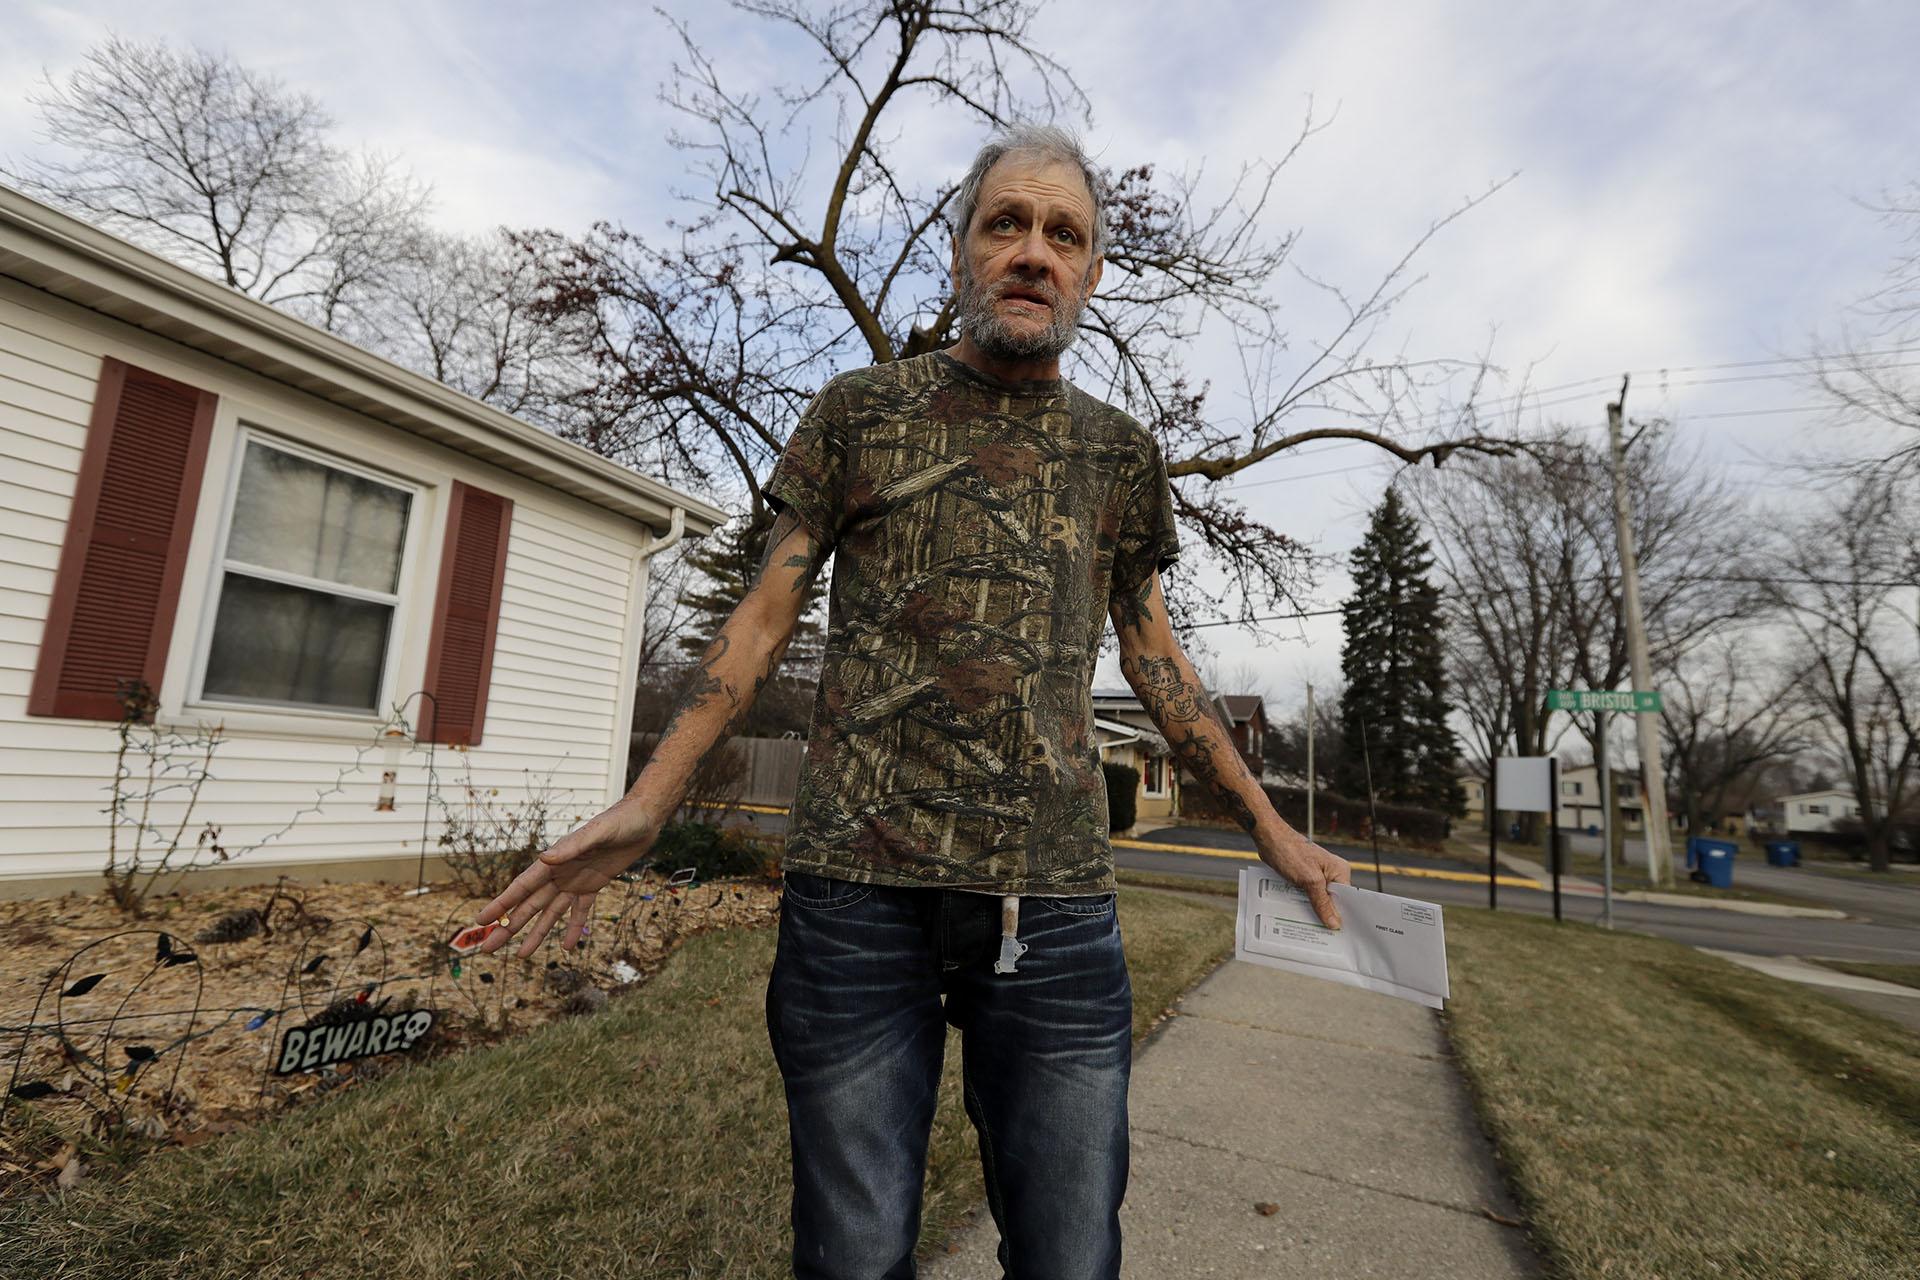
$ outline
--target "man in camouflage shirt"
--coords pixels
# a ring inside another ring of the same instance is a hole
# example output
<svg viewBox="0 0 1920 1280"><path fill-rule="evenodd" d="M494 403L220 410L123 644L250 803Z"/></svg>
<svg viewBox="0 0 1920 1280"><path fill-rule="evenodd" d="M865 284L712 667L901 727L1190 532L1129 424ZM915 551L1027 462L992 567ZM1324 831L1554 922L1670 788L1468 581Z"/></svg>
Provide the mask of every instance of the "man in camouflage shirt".
<svg viewBox="0 0 1920 1280"><path fill-rule="evenodd" d="M1006 894L1086 895L1114 889L1103 776L1092 732L1091 684L1112 590L1131 591L1178 553L1172 502L1157 442L1131 418L1057 378L1007 382L941 351L836 377L807 410L764 490L835 549L827 648L783 862L786 869L862 883L985 890Z"/></svg>
<svg viewBox="0 0 1920 1280"><path fill-rule="evenodd" d="M1061 380L1058 362L1103 271L1103 191L1094 168L1068 134L1025 127L983 147L957 193L953 271L959 343L949 350L836 376L809 406L763 489L779 512L756 583L716 638L649 762L624 799L554 845L479 916L508 919L484 944L492 952L524 926L523 957L565 916L564 947L578 945L598 890L643 854L678 804L696 763L734 729L784 653L813 577L834 556L827 645L806 758L785 841L783 914L766 1004L772 1046L785 1083L793 1158L793 1266L797 1278L911 1277L925 1159L948 1025L962 1031L966 1109L979 1134L985 1183L1006 1276L1065 1280L1117 1277L1128 1157L1126 1094L1131 1052L1131 992L1118 932L1103 775L1092 735L1091 678L1106 620L1116 627L1123 673L1183 764L1252 834L1262 860L1306 890L1328 925L1339 926L1327 885L1348 880L1347 866L1282 823L1239 756L1169 628L1158 573L1179 553L1167 472L1157 441L1138 422Z"/></svg>

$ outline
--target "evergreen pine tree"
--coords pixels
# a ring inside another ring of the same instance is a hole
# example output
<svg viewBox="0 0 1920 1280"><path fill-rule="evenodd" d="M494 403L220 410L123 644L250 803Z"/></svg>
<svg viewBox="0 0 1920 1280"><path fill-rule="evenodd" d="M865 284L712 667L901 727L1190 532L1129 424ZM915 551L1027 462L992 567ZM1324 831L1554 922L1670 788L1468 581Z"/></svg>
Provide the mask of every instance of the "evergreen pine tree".
<svg viewBox="0 0 1920 1280"><path fill-rule="evenodd" d="M1341 706L1344 748L1336 776L1339 789L1354 798L1366 796L1368 759L1375 793L1381 802L1416 804L1449 813L1461 812L1463 801L1457 778L1458 743L1448 721L1438 592L1427 577L1432 566L1431 548L1395 491L1389 488L1352 560L1354 591L1343 606L1345 638L1341 662L1346 685Z"/></svg>

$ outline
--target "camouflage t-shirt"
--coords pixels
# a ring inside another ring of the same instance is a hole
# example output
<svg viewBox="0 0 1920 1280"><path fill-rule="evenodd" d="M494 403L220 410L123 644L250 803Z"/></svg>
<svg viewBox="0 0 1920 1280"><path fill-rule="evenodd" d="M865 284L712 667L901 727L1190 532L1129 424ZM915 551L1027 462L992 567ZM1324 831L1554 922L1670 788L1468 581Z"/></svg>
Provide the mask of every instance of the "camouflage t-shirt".
<svg viewBox="0 0 1920 1280"><path fill-rule="evenodd" d="M1152 434L1128 415L1060 381L1004 383L937 352L835 376L808 407L764 487L772 506L787 509L835 551L824 662L785 846L786 868L860 882L1045 895L1091 894L1114 888L1104 780L1093 732L1091 682L1111 596L1136 587L1179 553L1164 458Z"/></svg>

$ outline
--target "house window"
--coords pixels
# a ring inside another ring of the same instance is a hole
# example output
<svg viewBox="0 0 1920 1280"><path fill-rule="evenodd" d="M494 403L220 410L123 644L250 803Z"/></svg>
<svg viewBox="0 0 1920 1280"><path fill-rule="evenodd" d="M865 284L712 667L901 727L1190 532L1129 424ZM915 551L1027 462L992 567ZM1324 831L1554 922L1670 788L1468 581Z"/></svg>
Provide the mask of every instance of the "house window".
<svg viewBox="0 0 1920 1280"><path fill-rule="evenodd" d="M1166 757L1149 755L1144 762L1143 775L1143 787L1146 795L1158 797L1166 795Z"/></svg>
<svg viewBox="0 0 1920 1280"><path fill-rule="evenodd" d="M396 484L249 436L236 480L222 555L217 606L207 648L201 691L205 699L369 713L380 705L394 633L403 552L414 493Z"/></svg>
<svg viewBox="0 0 1920 1280"><path fill-rule="evenodd" d="M1809 804L1805 806L1806 813L1810 815L1826 815L1828 811L1827 805L1823 804Z"/></svg>
<svg viewBox="0 0 1920 1280"><path fill-rule="evenodd" d="M1563 782L1563 794L1573 796L1579 796L1583 794L1583 783L1575 781L1573 782Z"/></svg>

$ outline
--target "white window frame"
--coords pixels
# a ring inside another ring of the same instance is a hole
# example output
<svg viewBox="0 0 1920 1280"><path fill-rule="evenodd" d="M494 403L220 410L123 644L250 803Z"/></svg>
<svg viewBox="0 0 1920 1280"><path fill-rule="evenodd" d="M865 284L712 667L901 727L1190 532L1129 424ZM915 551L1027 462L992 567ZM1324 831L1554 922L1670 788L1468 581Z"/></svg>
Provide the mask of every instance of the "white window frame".
<svg viewBox="0 0 1920 1280"><path fill-rule="evenodd" d="M300 443L244 420L238 424L226 476L218 531L196 631L188 708L236 712L242 715L286 717L348 725L383 724L396 698L397 667L405 650L408 623L406 602L414 598L413 581L417 571L422 525L426 523L428 486L384 470L348 460L337 454ZM250 444L256 443L408 494L408 508L396 589L391 595L248 564L241 571L261 579L388 605L393 609L375 707L366 711L299 703L244 700L207 695L205 684L213 634L228 565L227 549L237 502L238 486Z"/></svg>
<svg viewBox="0 0 1920 1280"><path fill-rule="evenodd" d="M1145 763L1150 764L1157 759L1162 761L1160 767L1161 789L1155 790L1147 783L1151 776L1146 768L1142 768L1142 781L1143 793L1145 797L1159 799L1169 796L1168 782L1170 757L1158 757L1149 752L1144 755Z"/></svg>

